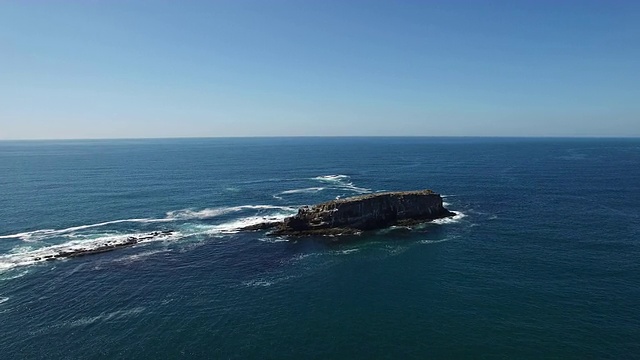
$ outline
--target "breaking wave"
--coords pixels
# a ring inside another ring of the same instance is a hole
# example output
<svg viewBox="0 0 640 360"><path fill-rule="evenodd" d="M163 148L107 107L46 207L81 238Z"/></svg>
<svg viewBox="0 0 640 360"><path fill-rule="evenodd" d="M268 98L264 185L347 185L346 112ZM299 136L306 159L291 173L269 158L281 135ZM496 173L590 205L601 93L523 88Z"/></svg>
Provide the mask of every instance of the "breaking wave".
<svg viewBox="0 0 640 360"><path fill-rule="evenodd" d="M167 217L163 219L143 219L147 222L155 220L170 221L196 219L204 219L234 212L246 210L269 210L270 214L262 216L255 215L237 218L218 224L183 223L176 226L174 231L169 234L149 237L149 232L145 231L120 233L111 231L100 234L94 233L76 233L76 231L117 223L125 222L124 220L105 222L97 224L84 225L71 228L56 230L37 230L32 232L9 235L5 235L4 238L19 238L30 242L37 235L43 239L52 238L59 238L62 234L68 241L51 245L44 243L40 243L41 247L33 246L16 246L7 253L0 255L0 273L18 267L32 265L54 259L57 254L82 251L87 252L108 247L116 247L130 245L130 238L134 237L139 239L136 244L162 241L167 242L172 242L190 237L214 236L237 233L243 228L261 223L278 222L295 213L297 208L281 206L263 205L246 205L244 206L198 210L180 210L167 213Z"/></svg>
<svg viewBox="0 0 640 360"><path fill-rule="evenodd" d="M37 241L52 237L64 235L78 231L83 230L117 224L126 223L142 223L163 222L172 221L172 219L123 219L121 220L116 220L92 224L83 225L60 229L43 229L0 236L0 239L18 238L24 241Z"/></svg>
<svg viewBox="0 0 640 360"><path fill-rule="evenodd" d="M206 208L201 210L185 209L167 212L165 219L160 219L163 221L186 220L205 219L212 218L232 213L248 210L278 210L291 211L296 209L292 207L268 205L243 205L241 206L213 208Z"/></svg>
<svg viewBox="0 0 640 360"><path fill-rule="evenodd" d="M284 191L279 194L287 194L306 193L316 193L325 189L324 187L311 187L309 188L298 189L288 190Z"/></svg>
<svg viewBox="0 0 640 360"><path fill-rule="evenodd" d="M360 194L370 193L374 191L371 189L355 186L350 177L351 176L339 174L337 175L328 175L318 176L311 179L321 182L331 184L329 188L337 190L342 190L354 192Z"/></svg>
<svg viewBox="0 0 640 360"><path fill-rule="evenodd" d="M32 231L6 235L1 235L0 239L7 239L16 238L25 241L38 241L54 237L65 236L78 231L118 224L127 223L158 223L189 220L208 219L232 213L248 210L269 210L296 211L296 208L285 206L263 205L244 205L232 207L206 208L201 210L188 209L184 209L167 212L165 218L138 218L114 220L92 224L82 225L61 229L41 229Z"/></svg>
<svg viewBox="0 0 640 360"><path fill-rule="evenodd" d="M136 237L141 238L145 236L145 233L130 233L128 234L108 235L89 240L73 240L60 244L45 246L35 250L25 251L19 251L0 256L0 272L17 267L31 265L38 263L44 262L50 259L53 260L56 255L67 252L82 251L89 251L110 246L123 246L127 244L130 237ZM175 232L169 235L153 237L148 239L140 239L139 244L163 240L174 240L182 236L179 232Z"/></svg>
<svg viewBox="0 0 640 360"><path fill-rule="evenodd" d="M457 211L451 211L456 214L455 216L437 219L436 219L430 222L432 223L439 224L446 224L457 223L467 216L467 215L461 212Z"/></svg>

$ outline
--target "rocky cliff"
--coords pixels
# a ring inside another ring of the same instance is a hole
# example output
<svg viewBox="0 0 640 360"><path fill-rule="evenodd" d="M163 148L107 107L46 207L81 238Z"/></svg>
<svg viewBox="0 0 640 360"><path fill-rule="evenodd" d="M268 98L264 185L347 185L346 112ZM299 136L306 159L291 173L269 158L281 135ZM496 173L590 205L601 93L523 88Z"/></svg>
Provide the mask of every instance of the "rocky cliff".
<svg viewBox="0 0 640 360"><path fill-rule="evenodd" d="M368 230L378 229L395 225L410 225L444 217L456 215L444 208L441 196L430 190L391 192L371 194L335 200L300 209L296 215L285 219L282 223L276 225L272 235L330 235L353 234Z"/></svg>

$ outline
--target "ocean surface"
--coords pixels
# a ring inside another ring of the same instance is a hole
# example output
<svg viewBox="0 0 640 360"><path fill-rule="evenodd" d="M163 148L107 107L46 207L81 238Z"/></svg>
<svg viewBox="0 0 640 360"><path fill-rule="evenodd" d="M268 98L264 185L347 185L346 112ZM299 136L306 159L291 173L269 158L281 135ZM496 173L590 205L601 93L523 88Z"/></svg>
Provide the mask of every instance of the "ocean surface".
<svg viewBox="0 0 640 360"><path fill-rule="evenodd" d="M640 139L400 138L273 138L265 139L226 139L0 142L0 359L147 359L170 358L289 359L562 358L640 358ZM299 206L371 192L428 188L440 193L456 216L411 228L391 228L343 240L321 237L292 240L267 236L265 232L238 232L240 226L294 214ZM36 260L61 249L90 248L152 231L174 230L173 235L107 253L56 261Z"/></svg>

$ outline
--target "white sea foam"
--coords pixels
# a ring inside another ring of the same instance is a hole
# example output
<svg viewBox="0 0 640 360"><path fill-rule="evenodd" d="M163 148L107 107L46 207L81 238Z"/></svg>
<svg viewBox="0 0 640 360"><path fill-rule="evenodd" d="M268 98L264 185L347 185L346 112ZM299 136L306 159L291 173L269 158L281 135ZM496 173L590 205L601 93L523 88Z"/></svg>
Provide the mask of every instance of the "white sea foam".
<svg viewBox="0 0 640 360"><path fill-rule="evenodd" d="M278 222L291 215L295 214L297 208L284 206L264 205L245 205L241 206L198 210L185 209L167 213L167 217L163 219L133 219L112 221L57 230L50 229L4 236L4 238L15 237L13 238L31 239L35 236L60 238L63 233L68 240L58 244L45 246L29 245L16 246L7 253L0 255L0 273L15 268L44 262L64 252L83 251L89 251L111 246L125 245L129 243L129 237L138 237L138 244L156 241L174 241L190 237L202 238L204 236L222 236L235 233L248 226L272 222ZM142 221L146 222L209 218L224 214L244 211L255 210L256 215L264 212L265 215L257 215L243 217L215 225L185 223L178 225L176 230L170 234L162 234L145 239L149 232L119 233L110 230L98 234L94 231L87 233L80 231L86 229L127 221ZM143 254L132 255L126 259L133 261L152 254L148 252Z"/></svg>
<svg viewBox="0 0 640 360"><path fill-rule="evenodd" d="M353 253L359 252L361 250L359 249L347 249L345 250L337 251L337 254L343 255L347 255Z"/></svg>
<svg viewBox="0 0 640 360"><path fill-rule="evenodd" d="M262 237L264 238L260 238L257 240L263 242L267 243L271 243L288 242L289 240L285 238L279 237Z"/></svg>
<svg viewBox="0 0 640 360"><path fill-rule="evenodd" d="M370 189L356 186L350 181L350 177L347 175L338 175L327 175L311 178L321 182L333 184L330 189L344 190L354 192L360 194L370 193L374 191Z"/></svg>
<svg viewBox="0 0 640 360"><path fill-rule="evenodd" d="M353 254L358 252L362 249L356 248L351 248L353 249L335 250L330 251L316 252L304 253L296 255L290 260L295 261L299 261L303 260L307 258L311 258L329 256L337 256Z"/></svg>
<svg viewBox="0 0 640 360"><path fill-rule="evenodd" d="M8 275L0 277L0 281L5 281L12 280L23 277L24 276L29 273L29 270L25 270L13 275Z"/></svg>
<svg viewBox="0 0 640 360"><path fill-rule="evenodd" d="M67 237L71 237L76 236L75 232L83 230L107 226L110 225L124 223L157 223L177 221L188 220L207 219L231 213L249 210L272 210L291 211L296 210L296 208L284 206L266 205L244 205L232 207L206 208L201 210L188 209L184 209L167 212L165 218L139 218L115 220L91 224L82 225L61 229L43 229L6 235L1 235L0 239L4 239L17 238L27 242L44 240L49 238L62 236Z"/></svg>
<svg viewBox="0 0 640 360"><path fill-rule="evenodd" d="M451 211L456 214L455 216L437 219L433 220L432 223L439 224L446 224L457 223L461 221L466 215L461 212Z"/></svg>
<svg viewBox="0 0 640 360"><path fill-rule="evenodd" d="M106 313L102 313L99 315L91 317L84 317L77 320L69 321L66 325L73 327L89 325L99 321L104 321L115 320L137 315L141 313L145 310L145 307L137 307L132 309L124 310L120 310L112 312Z"/></svg>
<svg viewBox="0 0 640 360"><path fill-rule="evenodd" d="M19 246L12 248L9 252L9 253L14 254L22 254L27 253L34 250L34 247L32 246Z"/></svg>
<svg viewBox="0 0 640 360"><path fill-rule="evenodd" d="M341 182L350 178L348 175L337 174L339 175L327 175L314 177L313 179L316 180L327 182Z"/></svg>
<svg viewBox="0 0 640 360"><path fill-rule="evenodd" d="M139 253L130 255L123 257L115 259L114 262L126 263L130 263L135 262L156 254L169 252L172 250L168 249L163 249L159 250L152 250Z"/></svg>
<svg viewBox="0 0 640 360"><path fill-rule="evenodd" d="M116 220L92 224L76 226L63 229L43 229L32 231L0 236L0 239L17 238L26 241L37 241L49 238L68 234L74 232L87 229L106 226L109 225L129 222L138 223L165 222L173 220L171 219L123 219L121 220Z"/></svg>
<svg viewBox="0 0 640 360"><path fill-rule="evenodd" d="M240 211L239 209L223 208L206 208L200 210L188 209L184 209L167 212L166 219L177 220L207 219L223 215L236 211Z"/></svg>
<svg viewBox="0 0 640 360"><path fill-rule="evenodd" d="M7 297L0 297L0 304L1 304L9 300L9 298Z"/></svg>
<svg viewBox="0 0 640 360"><path fill-rule="evenodd" d="M253 287L265 287L270 286L274 283L273 281L263 280L249 280L251 281L247 281L243 282L243 285Z"/></svg>
<svg viewBox="0 0 640 360"><path fill-rule="evenodd" d="M292 214L280 214L278 215L265 217L255 216L248 217L237 219L233 221L228 222L216 225L210 225L208 230L204 231L204 233L209 235L224 234L236 233L245 228L249 226L257 225L263 223L273 223L281 221L288 216Z"/></svg>
<svg viewBox="0 0 640 360"><path fill-rule="evenodd" d="M296 276L290 275L288 276L276 277L260 279L256 279L242 282L242 285L252 287L267 287L280 282L292 279L298 277Z"/></svg>
<svg viewBox="0 0 640 360"><path fill-rule="evenodd" d="M307 188L288 190L284 191L279 194L288 194L307 193L316 193L325 189L324 187L309 187L311 188Z"/></svg>
<svg viewBox="0 0 640 360"><path fill-rule="evenodd" d="M454 239L456 237L451 237L453 238L448 238L437 240L422 240L418 242L421 244L432 244L444 242L449 241Z"/></svg>
<svg viewBox="0 0 640 360"><path fill-rule="evenodd" d="M184 220L207 219L216 217L232 213L248 210L281 210L290 211L295 208L285 206L265 205L241 205L243 206L211 208L206 208L201 210L185 209L167 212L166 217L167 220Z"/></svg>
<svg viewBox="0 0 640 360"><path fill-rule="evenodd" d="M34 250L23 252L11 253L4 255L0 255L0 272L20 266L26 266L47 261L48 258L64 252L83 251L89 251L109 246L115 246L127 244L129 237L144 237L147 233L130 233L128 234L109 235L87 240L74 240L55 245L47 246ZM175 232L165 236L158 236L148 239L142 239L137 243L145 243L155 241L162 241L171 240L182 237L182 233Z"/></svg>
<svg viewBox="0 0 640 360"><path fill-rule="evenodd" d="M351 182L343 184L338 188L341 189L351 191L360 194L364 194L374 192L370 189L356 186Z"/></svg>
<svg viewBox="0 0 640 360"><path fill-rule="evenodd" d="M315 257L320 256L325 254L323 253L302 253L295 256L290 260L295 261L300 261L305 259L309 257Z"/></svg>

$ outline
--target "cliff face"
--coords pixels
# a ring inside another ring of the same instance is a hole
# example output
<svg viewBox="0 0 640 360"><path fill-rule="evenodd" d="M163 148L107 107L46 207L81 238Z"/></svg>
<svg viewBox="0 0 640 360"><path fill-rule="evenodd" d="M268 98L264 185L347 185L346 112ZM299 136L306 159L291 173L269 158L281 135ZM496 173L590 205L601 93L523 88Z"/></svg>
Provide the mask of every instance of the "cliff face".
<svg viewBox="0 0 640 360"><path fill-rule="evenodd" d="M395 225L409 225L449 216L455 215L443 207L441 196L429 190L420 191L394 192L371 194L331 201L300 209L296 215L285 219L271 234L276 235L313 235L352 234L367 230L377 229Z"/></svg>

